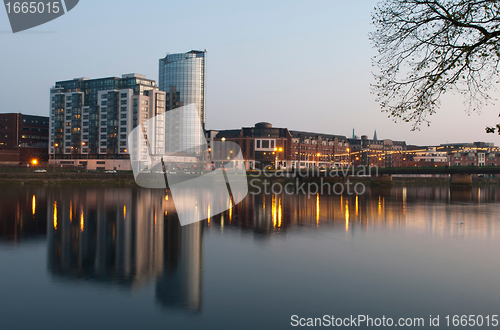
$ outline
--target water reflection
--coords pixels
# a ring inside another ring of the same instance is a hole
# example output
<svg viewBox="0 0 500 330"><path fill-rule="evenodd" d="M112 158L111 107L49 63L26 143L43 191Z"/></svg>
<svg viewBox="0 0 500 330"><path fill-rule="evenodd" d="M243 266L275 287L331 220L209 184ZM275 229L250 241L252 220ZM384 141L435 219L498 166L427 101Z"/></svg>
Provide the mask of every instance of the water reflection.
<svg viewBox="0 0 500 330"><path fill-rule="evenodd" d="M422 232L427 235L450 236L460 235L465 238L480 238L493 237L496 233L496 214L490 210L500 198L498 186L451 189L447 186L425 187L406 187L396 186L370 189L363 195L340 196L320 195L250 195L241 203L236 206L232 216L237 221L227 221L227 212L212 219L211 230L216 225L238 227L245 230L249 229L261 236L269 236L273 234L306 227L316 227L320 229L341 230L346 232L357 231L367 232L377 228Z"/></svg>
<svg viewBox="0 0 500 330"><path fill-rule="evenodd" d="M23 242L28 242L45 238L47 229L47 191L42 187L21 187L10 187L0 190L0 243L7 242L17 244Z"/></svg>
<svg viewBox="0 0 500 330"><path fill-rule="evenodd" d="M167 222L165 228L165 233L164 256L165 266L161 276L157 279L156 286L156 299L162 305L168 307L184 307L191 311L197 311L201 309L202 297L202 249L203 223L196 223L188 226L180 227L177 220L170 218Z"/></svg>
<svg viewBox="0 0 500 330"><path fill-rule="evenodd" d="M467 189L450 189L446 186L426 187L400 187L396 186L367 190L366 194L358 196L292 195L250 195L242 202L223 213L201 222L185 227L180 227L172 199L168 191L126 188L18 187L2 191L0 203L0 242L9 244L27 242L35 238L48 238L48 270L56 281L85 281L91 283L116 286L127 291L151 284L155 285L155 301L164 308L179 308L191 311L201 311L203 303L203 236L211 232L237 231L261 239L268 239L294 231L336 231L352 235L357 232L364 233L381 229L409 231L437 237L456 237L460 239L491 239L496 237L498 230L496 202L500 201L500 189L495 186L474 187ZM197 204L186 193L184 206ZM195 206L208 209L212 206L208 204Z"/></svg>
<svg viewBox="0 0 500 330"><path fill-rule="evenodd" d="M70 255L76 254L85 259L87 255L100 254L96 258L101 262L110 258L103 256L109 254L117 258L118 274L134 273L141 277L145 269L162 269L161 263L164 240L167 231L166 222L176 222L176 214L172 199L165 190L146 190L127 188L100 188L12 187L0 193L0 241L22 242L34 238L42 238L48 233L51 242L72 248ZM488 213L488 205L500 201L500 188L493 186L453 189L445 186L427 187L396 187L369 188L364 195L339 196L317 195L250 195L242 202L223 213L212 217L201 223L202 227L215 230L219 228L238 228L264 236L306 226L322 228L329 227L345 231L358 230L369 230L377 227L410 229L443 235L456 233L458 223L466 236L491 237L495 232L495 213ZM183 199L184 204L210 210L211 205L197 205L189 191ZM464 206L475 205L465 213ZM136 251L132 252L129 246L134 246Z"/></svg>
<svg viewBox="0 0 500 330"><path fill-rule="evenodd" d="M53 191L49 196L48 209L49 219L54 218L53 227L48 229L48 266L55 278L78 279L118 285L122 288L135 289L156 280L157 301L166 306L176 306L195 311L201 309L201 275L202 223L181 227L175 215L175 209L166 192L161 190L108 189L102 190L90 189L68 194L64 191Z"/></svg>

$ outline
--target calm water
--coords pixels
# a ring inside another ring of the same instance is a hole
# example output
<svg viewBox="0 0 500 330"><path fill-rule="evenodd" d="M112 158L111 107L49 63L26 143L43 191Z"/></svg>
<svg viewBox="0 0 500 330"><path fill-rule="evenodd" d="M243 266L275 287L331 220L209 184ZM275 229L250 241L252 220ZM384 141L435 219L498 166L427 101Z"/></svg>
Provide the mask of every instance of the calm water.
<svg viewBox="0 0 500 330"><path fill-rule="evenodd" d="M23 187L2 187L0 204L0 329L289 329L292 315L303 317L366 315L373 317L424 317L427 327L429 315L440 316L442 325L447 314L500 315L500 188L492 187L452 190L446 187L398 187L373 189L362 196L298 196L250 195L238 206L209 220L185 227L179 226L172 200L165 191L122 188Z"/></svg>

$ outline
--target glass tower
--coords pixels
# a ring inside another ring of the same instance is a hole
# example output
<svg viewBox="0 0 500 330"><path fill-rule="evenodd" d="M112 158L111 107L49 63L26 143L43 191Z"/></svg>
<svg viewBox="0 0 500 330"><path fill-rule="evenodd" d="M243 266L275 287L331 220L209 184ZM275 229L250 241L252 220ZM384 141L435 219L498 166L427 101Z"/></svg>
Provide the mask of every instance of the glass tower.
<svg viewBox="0 0 500 330"><path fill-rule="evenodd" d="M205 129L205 75L206 51L201 51L193 50L186 53L174 54L169 54L164 58L159 60L159 84L160 90L166 92L165 110L169 111L180 107L194 105L196 108L196 112L179 112L185 115L169 116L171 121L166 123L166 128L174 138L166 142L166 151L176 152L185 147L187 135L185 134L198 131L190 127L198 123ZM199 118L185 118L188 113L195 117L197 112Z"/></svg>

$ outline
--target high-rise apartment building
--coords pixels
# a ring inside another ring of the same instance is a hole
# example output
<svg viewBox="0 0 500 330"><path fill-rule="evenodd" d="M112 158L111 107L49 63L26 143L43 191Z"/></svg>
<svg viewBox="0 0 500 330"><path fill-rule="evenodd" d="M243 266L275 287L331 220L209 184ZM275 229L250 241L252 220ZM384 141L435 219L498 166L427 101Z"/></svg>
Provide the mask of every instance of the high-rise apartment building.
<svg viewBox="0 0 500 330"><path fill-rule="evenodd" d="M166 92L166 111L194 103L198 109L201 121L204 126L205 122L205 88L206 76L205 72L206 58L206 50L202 51L193 50L187 53L169 54L164 58L159 60L159 84L160 90Z"/></svg>
<svg viewBox="0 0 500 330"><path fill-rule="evenodd" d="M169 117L166 123L166 129L172 138L167 141L166 146L166 152L176 152L183 149L183 145L186 145L186 138L188 134L190 139L197 140L201 139L203 135L193 137L193 132L198 132L190 126L199 121L204 130L205 126L205 87L206 77L205 73L206 61L206 51L201 51L193 50L189 52L177 54L169 54L164 58L159 60L159 84L160 90L166 92L166 111L193 104L195 105L199 118L187 118L182 112L178 115ZM189 111L189 115L197 116L195 112Z"/></svg>
<svg viewBox="0 0 500 330"><path fill-rule="evenodd" d="M93 79L83 78L56 82L55 87L51 89L49 149L50 163L59 166L80 166L90 169L104 169L131 170L127 142L128 134L135 127L147 120L165 111L165 92L160 91L154 80L147 79L145 75L133 74L124 74L122 78L114 77ZM156 150L157 154L163 152L163 141L157 140L161 150ZM140 146L129 146L135 148Z"/></svg>

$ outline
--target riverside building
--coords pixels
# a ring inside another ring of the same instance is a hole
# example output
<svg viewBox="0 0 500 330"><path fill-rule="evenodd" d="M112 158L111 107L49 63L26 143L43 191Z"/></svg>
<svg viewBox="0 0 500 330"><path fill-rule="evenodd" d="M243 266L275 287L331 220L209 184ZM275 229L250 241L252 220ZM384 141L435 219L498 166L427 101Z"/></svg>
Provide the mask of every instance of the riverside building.
<svg viewBox="0 0 500 330"><path fill-rule="evenodd" d="M128 134L134 128L150 118L165 112L165 92L160 91L154 80L148 79L142 74L124 74L121 78L113 77L92 79L84 78L56 82L50 93L49 163L55 167L77 166L91 170L131 170L127 142ZM159 136L156 144L161 148L155 153L163 153L164 144ZM145 146L131 146L135 148L141 148L147 153Z"/></svg>

